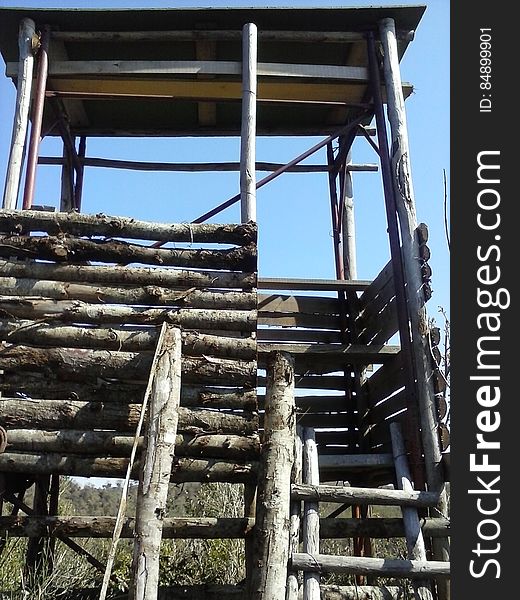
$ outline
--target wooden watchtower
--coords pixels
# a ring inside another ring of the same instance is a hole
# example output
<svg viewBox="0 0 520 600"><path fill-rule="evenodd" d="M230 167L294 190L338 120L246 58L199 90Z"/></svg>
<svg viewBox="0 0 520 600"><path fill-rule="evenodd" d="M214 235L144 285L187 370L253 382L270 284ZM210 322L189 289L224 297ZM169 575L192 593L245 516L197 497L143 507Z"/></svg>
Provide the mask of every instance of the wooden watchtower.
<svg viewBox="0 0 520 600"><path fill-rule="evenodd" d="M316 9L254 9L80 10L0 9L0 50L17 91L11 148L0 215L0 498L13 505L12 515L0 517L1 535L29 537L27 566L36 566L45 536L53 536L81 551L75 537L135 537L131 598L157 598L160 540L165 537L245 538L245 580L237 586L159 590L167 598L296 600L377 599L402 598L399 587L373 585L375 576L411 579L415 598L449 600L449 528L442 449L443 381L438 369L436 334L429 328L425 306L429 297L428 230L416 220L404 104L412 86L401 81L399 63L421 18L424 6ZM285 172L322 171L331 206L336 280L257 277L256 191ZM98 167L162 171L237 171L241 192L188 223L155 223L124 215L90 214L82 210L84 170ZM87 142L93 136L191 137L241 136L237 163L153 163L88 157ZM357 279L352 178L355 170L380 170L392 258L373 281ZM56 513L60 475L132 479L140 482L136 519L105 519L105 528L87 514L80 521ZM243 486L244 516L236 519L186 521L181 515L163 515L169 482L225 482ZM321 136L318 143L286 164L256 163L255 136ZM34 206L37 166L43 163L61 167L61 190L46 190L46 206ZM408 558L372 556L371 540L380 537L406 537ZM375 150L379 165L355 165L350 152L356 136L363 136ZM352 557L320 554L320 538L354 538ZM42 157L38 146L45 135L63 140L63 156ZM357 585L326 586L320 577L328 571L352 574ZM371 518L370 505L401 506L402 518ZM242 223L226 223L219 213L239 202ZM309 166L301 162L321 149L327 150L327 164ZM338 509L320 517L319 502L337 502ZM24 491L35 484L34 506L24 504Z"/></svg>

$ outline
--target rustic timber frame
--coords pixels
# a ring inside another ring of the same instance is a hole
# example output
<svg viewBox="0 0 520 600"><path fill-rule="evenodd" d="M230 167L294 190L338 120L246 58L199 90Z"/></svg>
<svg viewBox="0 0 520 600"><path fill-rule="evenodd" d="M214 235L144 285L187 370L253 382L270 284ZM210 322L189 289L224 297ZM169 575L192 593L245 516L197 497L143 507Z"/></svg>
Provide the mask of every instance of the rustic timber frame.
<svg viewBox="0 0 520 600"><path fill-rule="evenodd" d="M424 6L356 9L227 9L106 11L101 31L96 10L0 9L0 49L18 92L0 222L0 502L12 504L11 515L0 514L0 536L28 537L27 570L41 568L45 537L61 540L105 574L103 595L112 578L110 569L74 540L85 537L113 538L114 553L118 537L135 539L130 598L250 598L269 600L401 599L401 587L371 585L374 577L408 578L416 600L449 600L449 529L443 452L450 443L444 427L444 382L439 369L438 332L429 328L425 305L431 295L427 226L416 220L404 101L413 88L400 80L399 60L410 43ZM322 172L330 203L336 279L278 279L258 276L256 191L284 173ZM83 180L94 167L148 172L239 172L239 193L186 223L154 223L123 216L84 214ZM160 538L244 538L244 581L237 585L158 588ZM186 163L127 161L87 155L90 136L135 136L240 136L240 157L236 162ZM391 258L373 281L358 280L353 177L356 172L381 172ZM125 478L140 481L136 518L58 515L60 476ZM243 487L244 509L242 518L192 518L163 516L169 482L223 482ZM256 161L256 135L319 135L321 140L286 164ZM34 206L38 165L61 166L61 186L54 206ZM374 539L405 537L409 560L375 556ZM378 164L352 163L352 143L361 136L374 148ZM323 554L320 540L352 538L352 557ZM62 156L40 156L39 145L43 136L58 136L63 142ZM206 222L239 202L241 224ZM371 506L400 506L403 518L372 518ZM323 585L323 571L352 575L349 585ZM302 163L323 148L326 164ZM319 514L322 501L339 504L329 515ZM35 485L33 507L24 502L25 491Z"/></svg>

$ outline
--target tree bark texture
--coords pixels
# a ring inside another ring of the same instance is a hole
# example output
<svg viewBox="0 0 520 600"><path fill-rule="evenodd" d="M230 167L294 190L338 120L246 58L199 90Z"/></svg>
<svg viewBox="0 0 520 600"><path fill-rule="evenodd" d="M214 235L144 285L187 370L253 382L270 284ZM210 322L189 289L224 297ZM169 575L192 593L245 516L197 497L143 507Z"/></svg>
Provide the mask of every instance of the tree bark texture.
<svg viewBox="0 0 520 600"><path fill-rule="evenodd" d="M9 346L4 344L0 349L0 366L7 374L11 372L19 373L45 372L48 376L68 381L80 381L95 382L99 379L113 379L133 381L145 381L152 363L152 354L146 352L136 353L111 351L55 348L51 349L43 349L26 346ZM246 385L253 389L256 382L256 361L236 361L211 357L185 357L182 366L183 381L187 383Z"/></svg>
<svg viewBox="0 0 520 600"><path fill-rule="evenodd" d="M0 265L0 271L4 277L8 277L51 280L67 282L78 282L102 284L141 285L154 285L181 288L229 288L248 289L256 286L256 273L250 273L219 271L200 271L185 269L150 267L95 265L79 265L38 262L33 260L15 261L1 260Z"/></svg>
<svg viewBox="0 0 520 600"><path fill-rule="evenodd" d="M83 457L75 455L55 454L44 454L6 453L0 454L0 470L9 473L46 474L55 474L88 477L124 478L128 463L128 458L110 457ZM241 483L256 481L257 464L253 462L240 463L214 459L199 459L179 457L174 457L170 480L172 483L195 482L218 482ZM132 474L133 480L138 480L140 464L136 462Z"/></svg>
<svg viewBox="0 0 520 600"><path fill-rule="evenodd" d="M156 248L111 239L104 241L80 238L51 236L47 237L5 236L0 238L0 256L6 258L14 256L18 258L36 258L60 263L67 262L75 264L90 261L121 264L140 263L161 266L172 266L190 268L222 269L249 272L256 271L256 244L250 244L246 246L220 250Z"/></svg>
<svg viewBox="0 0 520 600"><path fill-rule="evenodd" d="M251 292L221 291L208 291L192 288L181 290L175 290L155 285L146 285L138 287L129 287L104 285L100 286L78 283L72 283L46 280L0 277L0 294L7 296L26 296L30 298L81 301L92 303L158 306L174 306L185 308L195 308L227 310L237 309L242 310L256 309L256 293Z"/></svg>
<svg viewBox="0 0 520 600"><path fill-rule="evenodd" d="M109 431L79 430L46 430L24 429L9 429L6 434L7 451L12 452L76 454L83 455L124 457L130 456L133 440L132 436ZM178 432L175 441L175 456L201 457L244 460L258 459L260 451L260 443L258 435L252 434L247 436L234 434L212 433L208 434L196 433ZM142 436L139 440L139 449L143 444Z"/></svg>
<svg viewBox="0 0 520 600"><path fill-rule="evenodd" d="M65 234L80 236L102 236L110 238L115 237L167 242L179 242L216 243L246 245L257 240L257 223L233 224L195 224L189 223L175 224L141 221L131 218L100 214L92 215L80 213L74 213L34 211L23 211L5 210L0 213L0 231L15 234L42 231L55 236Z"/></svg>
<svg viewBox="0 0 520 600"><path fill-rule="evenodd" d="M290 521L290 492L291 472L294 460L294 442L296 430L294 394L294 371L292 357L283 353L273 353L267 371L267 385L265 405L264 434L262 449L262 471L259 480L257 508L256 554L255 569L252 576L250 597L256 600L269 600L275 598L284 598L287 578L287 567L289 555Z"/></svg>
<svg viewBox="0 0 520 600"><path fill-rule="evenodd" d="M132 567L132 583L129 596L132 600L156 600L159 581L159 562L163 522L168 494L168 489L179 419L179 409L181 390L181 333L178 328L170 327L166 331L158 360L154 371L141 460L142 464L137 495L134 549Z"/></svg>
<svg viewBox="0 0 520 600"><path fill-rule="evenodd" d="M94 429L115 430L119 432L131 432L135 430L141 414L141 404L108 404L61 400L42 400L12 399L0 398L0 422L3 427L21 429ZM258 416L254 414L241 415L201 409L192 409L180 407L178 411L180 431L197 434L214 432L247 435L254 434L258 428Z"/></svg>
<svg viewBox="0 0 520 600"><path fill-rule="evenodd" d="M158 327L113 327L109 328L95 327L85 327L57 324L48 324L24 320L0 320L0 340L15 344L29 344L33 346L48 347L96 349L134 352L135 351L152 351L156 346L160 331ZM251 338L232 338L185 331L182 335L182 350L186 356L213 356L225 358L252 360L256 357L256 341Z"/></svg>

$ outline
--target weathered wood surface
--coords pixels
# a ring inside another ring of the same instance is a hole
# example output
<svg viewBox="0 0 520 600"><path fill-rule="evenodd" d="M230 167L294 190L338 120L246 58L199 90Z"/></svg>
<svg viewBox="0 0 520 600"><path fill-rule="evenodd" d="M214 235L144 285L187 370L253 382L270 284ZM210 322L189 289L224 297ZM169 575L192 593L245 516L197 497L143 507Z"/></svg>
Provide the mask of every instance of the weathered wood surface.
<svg viewBox="0 0 520 600"><path fill-rule="evenodd" d="M291 500L290 509L289 540L289 554L299 551L301 519L302 505L300 501ZM303 449L302 438L303 434L302 427L297 425L294 443L294 459L291 474L291 484L302 483L303 455ZM286 595L284 600L298 600L299 582L298 574L290 571L287 576Z"/></svg>
<svg viewBox="0 0 520 600"><path fill-rule="evenodd" d="M113 327L109 328L72 326L59 324L43 324L39 322L23 320L14 321L0 319L0 340L15 344L30 344L34 346L70 348L86 348L134 352L135 351L151 351L155 348L160 333L158 327L149 328L135 327ZM182 332L182 352L188 356L212 356L235 359L252 360L256 357L256 340L249 338L232 338L204 334L196 332Z"/></svg>
<svg viewBox="0 0 520 600"><path fill-rule="evenodd" d="M326 331L307 329L283 328L274 328L259 328L257 331L257 339L262 342L276 342L280 343L284 342L295 343L303 342L318 343L333 343L340 344L344 340L339 331Z"/></svg>
<svg viewBox="0 0 520 600"><path fill-rule="evenodd" d="M365 537L383 539L405 537L404 525L402 518L373 518L363 519L341 518L322 518L320 521L320 534L323 539L343 539L355 537ZM421 518L420 523L424 535L433 538L450 536L450 520L443 518Z"/></svg>
<svg viewBox="0 0 520 600"><path fill-rule="evenodd" d="M266 413L264 430L262 467L258 482L255 566L251 579L251 590L250 597L259 600L269 600L273 598L284 598L287 578L287 565L289 554L290 524L289 526L291 472L294 460L294 442L296 430L294 402L294 378L293 361L289 354L276 353L271 356L267 372L268 379L265 406Z"/></svg>
<svg viewBox="0 0 520 600"><path fill-rule="evenodd" d="M323 554L313 555L299 553L292 556L291 564L292 568L304 571L318 569L322 572L328 572L349 574L372 575L383 577L414 578L445 578L450 576L450 563L440 561L415 561L392 559L385 559L362 557L332 556Z"/></svg>
<svg viewBox="0 0 520 600"><path fill-rule="evenodd" d="M269 352L280 351L294 354L296 373L331 373L348 364L366 365L371 364L382 364L390 360L400 352L400 346L367 346L355 344L298 344L261 342L258 347L258 358L259 366L264 366Z"/></svg>
<svg viewBox="0 0 520 600"><path fill-rule="evenodd" d="M128 458L112 457L80 457L75 455L10 453L0 454L0 470L7 473L54 474L89 477L124 478L128 463ZM171 483L196 482L217 482L244 483L254 481L256 477L257 464L253 462L240 463L215 459L200 459L177 457L173 460L172 474L170 479ZM132 479L139 480L139 462L137 462L132 472Z"/></svg>
<svg viewBox="0 0 520 600"><path fill-rule="evenodd" d="M26 397L39 399L74 400L86 402L134 404L142 403L144 392L144 383L126 384L100 380L95 383L79 383L54 380L44 373L19 374L11 373L3 375L0 381L0 389L4 397ZM255 412L257 408L256 391L248 389L228 387L214 387L183 385L181 391L181 405L188 407L198 407L214 409L237 409Z"/></svg>
<svg viewBox="0 0 520 600"><path fill-rule="evenodd" d="M122 264L138 263L162 266L172 266L190 268L197 268L256 271L256 245L252 243L246 246L220 250L156 248L112 239L102 240L54 236L41 237L15 236L11 235L0 238L0 256L6 258L14 256L18 258L36 258L59 262L81 263L87 261L104 262Z"/></svg>
<svg viewBox="0 0 520 600"><path fill-rule="evenodd" d="M257 223L233 224L198 224L186 223L176 224L142 221L126 217L98 214L34 211L26 211L2 210L0 214L0 231L7 233L45 232L51 235L59 235L64 233L77 236L104 236L110 238L127 238L166 242L215 243L246 245L257 240Z"/></svg>
<svg viewBox="0 0 520 600"><path fill-rule="evenodd" d="M328 585L320 585L321 596L321 600L406 600L406 590L400 587L394 586L350 586Z"/></svg>
<svg viewBox="0 0 520 600"><path fill-rule="evenodd" d="M19 60L17 70L17 90L14 119L4 192L2 205L4 209L12 210L16 208L22 173L31 99L31 90L33 82L34 56L36 36L34 21L25 17L21 22L19 28L18 46L19 50Z"/></svg>
<svg viewBox="0 0 520 600"><path fill-rule="evenodd" d="M0 518L0 533L7 533L12 537L64 536L78 538L110 538L116 521L114 516L50 516L46 517L34 516L5 516ZM254 525L254 519L240 518L183 517L163 518L163 538L174 539L238 539L243 538L251 532ZM126 517L121 533L121 538L133 538L135 530L135 519Z"/></svg>
<svg viewBox="0 0 520 600"><path fill-rule="evenodd" d="M420 524L419 515L416 507L410 507L403 504L401 508L405 533L407 549L407 556L409 560L426 561L427 559L426 549ZM413 489L411 473L409 468L404 441L399 424L392 422L389 426L391 435L392 449L394 458L397 484L399 489L409 493L413 493ZM417 600L433 600L431 585L427 580L414 580L413 585L414 593Z"/></svg>
<svg viewBox="0 0 520 600"><path fill-rule="evenodd" d="M109 431L79 430L75 429L53 430L19 429L9 429L6 434L7 450L11 452L77 454L84 455L129 457L133 442L132 436ZM247 436L243 435L216 433L193 433L181 432L176 434L175 445L175 455L180 456L205 457L244 460L258 459L260 451L260 443L258 435L252 434ZM143 437L139 438L139 450L143 444Z"/></svg>
<svg viewBox="0 0 520 600"><path fill-rule="evenodd" d="M50 376L71 381L95 381L99 378L138 381L146 380L152 361L152 354L144 352L137 353L95 350L69 349L44 349L18 345L12 346L3 344L0 348L0 368L8 372L34 372L43 371ZM246 385L253 387L256 381L256 362L240 361L209 357L185 357L182 364L184 382L191 383Z"/></svg>
<svg viewBox="0 0 520 600"><path fill-rule="evenodd" d="M389 361L369 377L366 378L362 386L362 392L366 394L369 407L373 407L380 401L385 399L404 386L405 382L403 367L403 358L401 354L398 354L393 361Z"/></svg>
<svg viewBox="0 0 520 600"><path fill-rule="evenodd" d="M240 182L241 204L241 222L246 223L250 221L256 221L256 175L255 171L256 161L256 127L257 105L257 26L252 23L246 23L242 29L242 64L237 65L242 77L242 99L240 149Z"/></svg>
<svg viewBox="0 0 520 600"><path fill-rule="evenodd" d="M188 307L208 309L236 309L245 310L256 309L256 294L251 292L216 292L200 290L192 288L181 290L173 290L169 288L153 285L148 285L133 287L103 285L99 286L86 284L32 279L5 277L0 277L0 294L8 296L23 296L37 298L47 298L59 300L76 300L94 303L102 303L151 305Z"/></svg>
<svg viewBox="0 0 520 600"><path fill-rule="evenodd" d="M320 502L328 502L382 505L423 507L436 506L440 495L432 492L409 490L397 490L355 487L324 485L313 485L305 484L292 484L291 489L291 497L296 500Z"/></svg>
<svg viewBox="0 0 520 600"><path fill-rule="evenodd" d="M68 282L105 283L113 286L117 284L126 285L154 285L179 288L233 288L248 289L254 287L256 283L256 273L210 271L199 271L184 269L153 267L117 266L99 265L93 266L37 262L32 260L16 261L9 261L1 260L0 265L0 271L3 277L8 277L51 280Z"/></svg>
<svg viewBox="0 0 520 600"><path fill-rule="evenodd" d="M258 324L282 327L302 327L310 329L331 329L337 331L340 329L340 321L339 316L301 313L290 313L271 311L265 311L260 308L258 316Z"/></svg>
<svg viewBox="0 0 520 600"><path fill-rule="evenodd" d="M157 590L159 583L159 563L163 524L168 495L169 477L175 452L175 444L180 415L181 375L182 346L180 329L168 326L160 347L160 354L156 363L148 409L143 448L141 456L141 468L136 505L136 516L134 534L134 548L132 566L132 582L129 597L138 600L153 600L157 598Z"/></svg>
<svg viewBox="0 0 520 600"><path fill-rule="evenodd" d="M319 505L316 499L308 499L304 502L303 513L303 552L312 555L320 552ZM320 478L318 452L315 437L314 429L307 427L303 429L303 462L302 477L303 485L313 486L311 487L319 486ZM314 569L310 569L303 574L303 600L320 600L320 572ZM290 556L294 556L293 552Z"/></svg>
<svg viewBox="0 0 520 600"><path fill-rule="evenodd" d="M153 308L134 306L86 303L79 300L60 300L12 297L0 297L0 317L5 318L32 319L32 320L50 322L55 321L72 322L86 324L114 324L159 325L163 322L181 326L185 329L212 330L223 330L250 332L255 331L257 314L255 310L244 311L236 310L165 308Z"/></svg>
<svg viewBox="0 0 520 600"><path fill-rule="evenodd" d="M17 516L5 516L0 519L0 534L6 532L13 537L21 537L47 535L55 536L104 538L111 536L116 517L96 516L23 517ZM250 533L254 525L254 519L238 518L180 517L182 518L164 518L163 538L219 539L244 537ZM333 519L321 518L320 523L321 539L345 539L356 536L367 536L380 539L404 537L404 530L402 518L372 518L367 520L353 519ZM430 537L449 536L449 521L445 519L420 519L424 534ZM133 518L127 518L123 526L121 538L133 538Z"/></svg>
<svg viewBox="0 0 520 600"><path fill-rule="evenodd" d="M256 68L256 52L253 61L246 56L242 62L237 61L187 60L182 61L140 60L99 60L87 61L77 60L57 61L51 65L50 76L62 76L79 77L96 75L103 76L130 75L154 75L158 77L186 75L203 75L207 76L222 75L234 75L238 76L246 69L250 62L254 62ZM352 66L281 63L273 63L261 62L253 74L263 77L289 77L354 81L362 83L368 83L368 73L366 67ZM14 75L16 64L8 61L6 71L10 77ZM249 39L244 39L245 45L252 45Z"/></svg>
<svg viewBox="0 0 520 600"><path fill-rule="evenodd" d="M276 312L299 313L317 314L340 315L340 306L338 300L334 298L279 294L258 294L258 309L264 312Z"/></svg>
<svg viewBox="0 0 520 600"><path fill-rule="evenodd" d="M431 379L432 371L428 333L429 329L428 318L424 304L425 300L420 262L416 259L420 255L416 212L407 129L407 123L399 64L399 59L394 19L386 18L379 23L379 30L383 53L383 66L387 100L388 118L390 125L392 154L390 158L392 165L392 180L401 235L403 264L411 334L418 407L427 483L430 489L441 494L439 509L442 514L446 514L448 507L442 462L441 450L438 437L435 398ZM434 542L434 558L449 561L449 540ZM438 591L440 600L449 600L450 595L449 585L440 584Z"/></svg>
<svg viewBox="0 0 520 600"><path fill-rule="evenodd" d="M0 398L0 422L4 427L20 429L89 429L100 428L122 432L130 432L134 430L141 416L141 404L95 403L67 400L33 400ZM251 435L258 430L258 416L254 414L240 415L208 410L180 407L178 411L179 415L179 431L195 433L213 432Z"/></svg>
<svg viewBox="0 0 520 600"><path fill-rule="evenodd" d="M387 467L393 467L393 459L392 455L387 453L383 454L361 454L329 456L319 456L320 471L327 472L327 471L342 470Z"/></svg>

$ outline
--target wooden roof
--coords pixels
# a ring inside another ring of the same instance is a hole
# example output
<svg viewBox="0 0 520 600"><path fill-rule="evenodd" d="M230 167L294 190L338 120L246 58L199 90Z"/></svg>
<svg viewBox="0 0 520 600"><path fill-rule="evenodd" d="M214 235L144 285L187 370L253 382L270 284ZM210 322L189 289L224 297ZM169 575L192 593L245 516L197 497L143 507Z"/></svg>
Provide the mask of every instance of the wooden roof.
<svg viewBox="0 0 520 600"><path fill-rule="evenodd" d="M7 65L7 74L16 82L18 24L23 17L31 17L40 29L47 25L51 28L50 66L47 89L62 98L74 134L93 135L235 135L240 132L241 96L241 30L244 23L253 22L258 26L258 133L268 135L324 134L334 131L361 110L360 105L368 100L365 42L362 35L368 30L376 30L379 19L390 17L395 19L401 57L425 9L424 5L362 8L280 8L148 9L64 9L0 8L0 51ZM45 107L44 130L51 128L56 119L50 106ZM411 92L411 85L404 84L406 96Z"/></svg>

